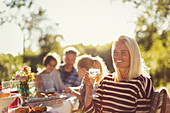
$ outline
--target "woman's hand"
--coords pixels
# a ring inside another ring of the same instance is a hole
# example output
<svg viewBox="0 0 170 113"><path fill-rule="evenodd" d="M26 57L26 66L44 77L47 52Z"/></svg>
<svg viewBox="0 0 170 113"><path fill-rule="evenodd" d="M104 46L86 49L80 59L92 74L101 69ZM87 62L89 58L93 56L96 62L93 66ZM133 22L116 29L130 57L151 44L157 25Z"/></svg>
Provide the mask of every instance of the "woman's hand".
<svg viewBox="0 0 170 113"><path fill-rule="evenodd" d="M86 86L86 93L84 106L85 108L90 105L91 101L92 103L92 97L91 99L92 93L92 84L93 86L92 82L89 77L89 73L86 73L84 77L84 83Z"/></svg>
<svg viewBox="0 0 170 113"><path fill-rule="evenodd" d="M87 88L88 87L92 87L92 82L89 77L89 73L87 72L84 77L84 81L83 81Z"/></svg>

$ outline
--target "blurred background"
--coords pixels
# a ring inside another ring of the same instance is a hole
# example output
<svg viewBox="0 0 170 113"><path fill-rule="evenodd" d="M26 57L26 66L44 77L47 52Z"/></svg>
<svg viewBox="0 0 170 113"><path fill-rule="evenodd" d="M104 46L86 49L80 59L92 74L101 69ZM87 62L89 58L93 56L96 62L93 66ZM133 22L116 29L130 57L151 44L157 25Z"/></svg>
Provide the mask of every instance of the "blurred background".
<svg viewBox="0 0 170 113"><path fill-rule="evenodd" d="M1 0L0 3L0 80L10 80L16 71L20 70L23 66L27 65L31 66L33 72L37 72L37 68L42 68L42 58L49 52L57 52L62 58L64 49L69 46L73 46L80 51L80 55L86 53L94 56L98 55L103 58L110 72L114 72L112 64L111 53L111 49L112 41L122 35L126 35L130 37L134 37L140 47L141 52L147 66L151 68L149 72L152 78L153 83L156 89L164 86L170 91L170 0L96 0L33 0Z"/></svg>

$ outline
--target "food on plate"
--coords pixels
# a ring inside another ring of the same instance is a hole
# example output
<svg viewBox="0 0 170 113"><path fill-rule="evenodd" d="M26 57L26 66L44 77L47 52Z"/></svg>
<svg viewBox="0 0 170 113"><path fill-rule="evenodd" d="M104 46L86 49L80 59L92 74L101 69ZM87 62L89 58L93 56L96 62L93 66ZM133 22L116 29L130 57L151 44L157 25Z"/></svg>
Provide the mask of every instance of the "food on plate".
<svg viewBox="0 0 170 113"><path fill-rule="evenodd" d="M15 110L15 113L29 113L30 112L30 108L27 106L23 106L25 107L20 107Z"/></svg>
<svg viewBox="0 0 170 113"><path fill-rule="evenodd" d="M0 98L9 97L11 95L9 91L4 89L5 88L0 87Z"/></svg>
<svg viewBox="0 0 170 113"><path fill-rule="evenodd" d="M34 108L36 112L36 110L43 111L41 112L47 111L47 107L37 106Z"/></svg>
<svg viewBox="0 0 170 113"><path fill-rule="evenodd" d="M48 97L53 96L57 96L57 94L48 93L50 94L47 95Z"/></svg>
<svg viewBox="0 0 170 113"><path fill-rule="evenodd" d="M38 92L36 95L40 98L47 96L46 95L46 94L42 92Z"/></svg>
<svg viewBox="0 0 170 113"><path fill-rule="evenodd" d="M31 108L31 110L29 106L23 106L25 107L20 107L15 110L15 113L41 113L47 111L47 107L37 106L35 108Z"/></svg>
<svg viewBox="0 0 170 113"><path fill-rule="evenodd" d="M37 111L32 111L28 113L42 113L42 111L36 110Z"/></svg>
<svg viewBox="0 0 170 113"><path fill-rule="evenodd" d="M48 92L47 94L43 92L38 92L37 94L36 92L36 97L37 95L39 99L40 98L48 96L48 97L52 96L56 96L57 95L53 92Z"/></svg>

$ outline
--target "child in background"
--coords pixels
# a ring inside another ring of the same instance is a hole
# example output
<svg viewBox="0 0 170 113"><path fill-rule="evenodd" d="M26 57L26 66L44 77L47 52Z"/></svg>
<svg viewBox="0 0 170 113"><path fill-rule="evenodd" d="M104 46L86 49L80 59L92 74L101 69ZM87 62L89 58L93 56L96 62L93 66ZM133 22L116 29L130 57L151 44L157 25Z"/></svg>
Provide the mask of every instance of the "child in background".
<svg viewBox="0 0 170 113"><path fill-rule="evenodd" d="M104 72L107 72L107 69L103 60L99 56L93 57L89 55L81 55L83 56L79 56L77 59L77 66L79 78L83 78L85 74L89 74L86 72L90 71L88 70L92 68L96 69L100 69L100 75L98 75L96 79L97 83L98 86L100 82L103 77L104 74L105 76ZM79 87L70 87L65 89L65 93L70 93L71 95L75 95L79 100L79 109L81 109L84 103L85 93L85 85L83 84L83 80L82 83Z"/></svg>
<svg viewBox="0 0 170 113"><path fill-rule="evenodd" d="M60 75L59 71L57 70L60 64L60 56L59 58L58 54L54 53L48 53L43 59L43 64L45 67L42 72L37 75L36 75L35 79L36 77L37 86L36 84L37 90L37 92L47 92L45 93L52 92L61 92L65 88L61 78Z"/></svg>

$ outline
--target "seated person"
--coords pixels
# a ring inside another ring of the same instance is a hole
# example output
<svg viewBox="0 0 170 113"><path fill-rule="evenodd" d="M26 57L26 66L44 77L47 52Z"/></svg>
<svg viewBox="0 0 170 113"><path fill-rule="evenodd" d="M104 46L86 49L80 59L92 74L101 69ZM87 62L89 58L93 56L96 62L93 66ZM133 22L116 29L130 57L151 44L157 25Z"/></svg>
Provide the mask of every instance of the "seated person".
<svg viewBox="0 0 170 113"><path fill-rule="evenodd" d="M149 74L145 71L144 64L141 59L141 56L139 48L135 40L126 36L120 36L114 43L113 41L112 52L112 56L114 67L116 72L112 75L108 75L104 77L100 83L96 92L99 96L93 99L89 96L92 94L91 90L92 84L90 79L88 75L85 75L84 82L84 83L86 87L86 94L85 101L83 109L83 112L88 113L93 113L91 112L100 113L106 113L110 112L123 113L149 113L149 111L151 104L151 97L154 91L154 90L151 79L149 78Z"/></svg>
<svg viewBox="0 0 170 113"><path fill-rule="evenodd" d="M75 62L76 58L79 53L79 52L76 48L72 47L69 47L64 50L64 55L65 55L63 59L64 62L60 67L59 71L61 75L60 75L65 86L66 87L72 87L79 86L81 82L81 80L78 76L77 71L74 67Z"/></svg>
<svg viewBox="0 0 170 113"><path fill-rule="evenodd" d="M104 62L103 62L102 58L98 57L99 56L93 57L89 55L83 55L79 57L78 56L77 65L79 78L83 78L85 74L88 74L89 69L98 69L100 70L100 74L96 77L95 77L97 84L98 86L99 84L99 83L103 77L103 73L106 72L107 69ZM79 87L70 87L65 89L66 94L67 93L71 93L69 94L74 95L79 99L80 104L79 102L79 108L81 109L84 103L85 95L85 88L86 90L84 83L83 85L83 80L82 83ZM94 82L94 79L93 80Z"/></svg>
<svg viewBox="0 0 170 113"><path fill-rule="evenodd" d="M59 71L57 69L57 65L59 68L60 62L60 57L55 53L48 53L43 59L43 64L45 67L39 74L35 76L35 81L37 85L36 86L38 87L36 87L37 92L63 92L61 91L65 89L65 88L61 78L60 75Z"/></svg>

